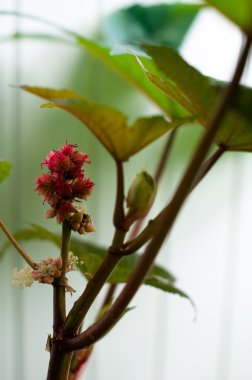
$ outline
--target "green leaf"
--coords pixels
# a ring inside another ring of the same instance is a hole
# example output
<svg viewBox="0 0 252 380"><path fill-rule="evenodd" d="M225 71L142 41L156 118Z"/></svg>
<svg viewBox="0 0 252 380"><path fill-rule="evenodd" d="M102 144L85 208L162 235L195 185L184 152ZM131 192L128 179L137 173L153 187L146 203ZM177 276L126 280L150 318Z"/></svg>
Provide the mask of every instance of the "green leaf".
<svg viewBox="0 0 252 380"><path fill-rule="evenodd" d="M244 86L239 86L237 93L232 102L230 109L227 113L215 138L215 142L219 145L224 146L228 151L252 152L252 111L251 107L252 101L252 89ZM215 81L213 84L218 92L227 84L219 83Z"/></svg>
<svg viewBox="0 0 252 380"><path fill-rule="evenodd" d="M216 136L215 140L218 145L223 146L229 151L252 152L252 125L248 121L245 116L238 112L233 110L231 110L225 118L224 123L223 122L219 131Z"/></svg>
<svg viewBox="0 0 252 380"><path fill-rule="evenodd" d="M148 78L189 112L197 116L199 122L204 126L206 125L206 120L218 98L222 89L228 85L206 77L187 63L174 51L166 46L149 45L143 44L143 48L152 58L151 64L142 57L138 58ZM215 144L223 146L226 150L233 151L241 151L252 152L252 113L251 109L252 99L252 89L240 86L237 94L219 129L215 138Z"/></svg>
<svg viewBox="0 0 252 380"><path fill-rule="evenodd" d="M174 50L164 45L158 45L140 44L141 48L151 57L152 61L139 56L138 60L146 75L150 80L170 97L177 102L192 115L196 116L201 123L205 122L208 113L212 106L215 95L214 88L210 86L210 80L189 64Z"/></svg>
<svg viewBox="0 0 252 380"><path fill-rule="evenodd" d="M152 275L154 276L147 277L144 284L152 286L172 294L178 295L189 300L194 309L195 309L195 305L191 298L183 291L178 288L172 283L170 281L165 278L156 275Z"/></svg>
<svg viewBox="0 0 252 380"><path fill-rule="evenodd" d="M120 9L106 17L103 23L103 29L107 41L112 44L117 43L131 43L135 41L144 41L150 43L159 43L166 44L174 49L178 49L182 42L187 32L198 13L202 8L203 5L177 3L172 4L158 4L148 6L144 6L137 4L131 6L127 8Z"/></svg>
<svg viewBox="0 0 252 380"><path fill-rule="evenodd" d="M172 117L178 117L185 116L184 111L170 99L158 88L153 85L147 78L137 62L135 57L130 54L112 55L112 49L106 47L83 36L40 18L19 12L7 11L0 11L0 15L9 15L31 19L31 20L53 27L62 33L66 37L66 41L77 45L102 62L141 91L163 110L167 112ZM29 34L16 33L12 36L15 38L34 38L35 36L33 33ZM58 36L51 35L51 40L57 40ZM44 36L48 41L48 34Z"/></svg>
<svg viewBox="0 0 252 380"><path fill-rule="evenodd" d="M11 163L6 161L1 161L0 159L0 182L1 182L6 179L9 175L12 167L12 164Z"/></svg>
<svg viewBox="0 0 252 380"><path fill-rule="evenodd" d="M252 35L252 4L251 0L238 0L240 1L234 0L206 0L206 2L214 7L236 24L248 34Z"/></svg>
<svg viewBox="0 0 252 380"><path fill-rule="evenodd" d="M44 105L44 107L55 107L60 108L72 114L85 124L116 160L126 160L140 150L165 133L191 120L188 118L181 118L168 122L164 117L160 116L147 117L138 119L132 126L127 125L127 117L120 112L111 107L90 103L83 97L73 92L66 90L57 90L45 88L22 86L24 90L50 101L52 103Z"/></svg>

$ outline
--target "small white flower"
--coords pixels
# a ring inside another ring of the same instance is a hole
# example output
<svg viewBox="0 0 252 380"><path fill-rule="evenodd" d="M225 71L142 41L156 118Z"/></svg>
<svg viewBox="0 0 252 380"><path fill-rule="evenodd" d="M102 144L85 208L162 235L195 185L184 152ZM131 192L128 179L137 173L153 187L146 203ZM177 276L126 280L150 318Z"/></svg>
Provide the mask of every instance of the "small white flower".
<svg viewBox="0 0 252 380"><path fill-rule="evenodd" d="M77 271L77 266L79 262L79 261L78 257L73 254L73 252L69 252L68 255L68 262L67 271Z"/></svg>
<svg viewBox="0 0 252 380"><path fill-rule="evenodd" d="M34 280L33 279L32 273L29 267L27 266L26 266L18 272L17 268L14 268L12 272L12 278L11 285L16 288L20 288L29 287L32 285Z"/></svg>

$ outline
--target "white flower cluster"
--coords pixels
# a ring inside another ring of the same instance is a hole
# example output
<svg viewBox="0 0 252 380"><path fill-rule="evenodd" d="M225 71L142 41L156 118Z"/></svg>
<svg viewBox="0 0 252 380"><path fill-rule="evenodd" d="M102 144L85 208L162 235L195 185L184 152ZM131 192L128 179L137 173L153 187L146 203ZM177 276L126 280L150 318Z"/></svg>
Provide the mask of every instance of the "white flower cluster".
<svg viewBox="0 0 252 380"><path fill-rule="evenodd" d="M77 266L79 262L79 261L78 257L73 254L74 253L70 251L68 254L68 260L67 271L77 271Z"/></svg>
<svg viewBox="0 0 252 380"><path fill-rule="evenodd" d="M11 283L13 287L19 288L30 287L34 281L38 281L39 283L52 284L55 278L59 278L61 274L62 260L60 256L54 259L50 257L46 258L48 259L43 259L38 262L35 269L30 269L27 265L19 271L15 268L12 272L12 279ZM69 252L67 265L66 272L77 271L78 257L73 254L73 252ZM70 287L66 282L66 288L67 292Z"/></svg>
<svg viewBox="0 0 252 380"><path fill-rule="evenodd" d="M14 268L12 272L12 278L11 285L16 288L20 288L29 287L33 284L34 279L33 278L32 273L29 267L27 266L26 266L18 272L17 268Z"/></svg>
<svg viewBox="0 0 252 380"><path fill-rule="evenodd" d="M61 273L60 269L62 265L62 261L61 257L54 259L50 257L46 258L48 259L43 259L38 262L37 265L36 269L32 271L33 279L41 283L45 283L50 284L55 280L53 279L60 277Z"/></svg>

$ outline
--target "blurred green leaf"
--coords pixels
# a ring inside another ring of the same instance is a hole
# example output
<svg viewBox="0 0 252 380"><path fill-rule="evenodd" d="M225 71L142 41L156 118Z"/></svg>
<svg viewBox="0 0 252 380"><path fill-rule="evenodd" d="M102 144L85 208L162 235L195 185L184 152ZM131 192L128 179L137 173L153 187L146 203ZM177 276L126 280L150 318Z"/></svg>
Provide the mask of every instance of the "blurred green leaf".
<svg viewBox="0 0 252 380"><path fill-rule="evenodd" d="M208 4L213 6L236 24L248 34L252 35L252 4L251 0L238 0L240 1L234 0L205 0Z"/></svg>
<svg viewBox="0 0 252 380"><path fill-rule="evenodd" d="M168 280L166 278L155 275L153 275L151 276L146 278L145 283L145 284L162 290L172 294L178 295L189 300L194 309L195 309L195 305L191 298L183 291L178 288L172 283Z"/></svg>
<svg viewBox="0 0 252 380"><path fill-rule="evenodd" d="M200 122L204 123L215 96L214 88L210 86L210 80L189 64L174 50L164 45L158 45L140 44L141 48L150 56L152 60L147 60L139 56L138 58L139 62L148 78L157 86L162 90L170 97L177 102L191 114L197 117Z"/></svg>
<svg viewBox="0 0 252 380"><path fill-rule="evenodd" d="M146 61L141 57L138 58L139 62L149 79L169 96L175 100L190 113L196 116L201 124L205 126L207 118L214 106L220 94L220 91L227 85L207 77L191 66L184 60L173 50L165 46L159 45L149 45L143 44L142 47L152 57L152 62ZM252 111L251 107L252 101L252 89L240 85L237 95L234 99L229 110L226 115L215 138L215 144L224 146L228 151L252 151Z"/></svg>
<svg viewBox="0 0 252 380"><path fill-rule="evenodd" d="M222 123L221 127L216 136L215 140L217 144L225 147L229 151L252 152L252 124L248 122L248 119L241 113L234 110L231 110L225 118L224 123Z"/></svg>
<svg viewBox="0 0 252 380"><path fill-rule="evenodd" d="M6 179L9 175L12 167L12 164L11 163L6 161L1 161L0 159L0 182L1 182Z"/></svg>
<svg viewBox="0 0 252 380"><path fill-rule="evenodd" d="M50 101L52 103L44 105L44 107L55 107L60 108L72 114L85 124L111 154L117 160L126 160L165 133L191 120L188 118L179 118L169 122L163 116L156 116L137 119L133 125L129 126L127 123L127 117L120 112L111 107L90 103L84 97L80 96L73 92L66 90L57 90L45 88L22 86L24 90Z"/></svg>
<svg viewBox="0 0 252 380"><path fill-rule="evenodd" d="M158 88L149 81L138 64L134 55L132 54L128 54L112 55L112 49L104 46L83 36L40 18L19 12L9 11L0 11L0 15L8 15L25 18L53 27L59 31L65 36L65 40L61 39L64 42L77 45L99 60L141 91L163 110L168 113L172 117L176 117L185 116L185 112L174 102L170 99ZM33 39L36 38L36 34L32 33L26 33L18 32L7 38L5 37L1 40L23 38L29 38ZM56 35L50 34L52 35L44 34L46 40L57 41L59 37ZM43 35L39 34L39 39L41 39Z"/></svg>
<svg viewBox="0 0 252 380"><path fill-rule="evenodd" d="M227 113L221 126L215 138L217 145L221 145L225 147L230 151L237 151L252 152L252 110L251 106L252 102L252 89L241 85L238 89L237 93L232 102L230 109ZM218 93L228 84L226 83L224 84L220 82L214 81L212 85L213 85Z"/></svg>
<svg viewBox="0 0 252 380"><path fill-rule="evenodd" d="M138 41L153 43L159 43L166 44L174 49L178 49L182 42L188 30L192 24L199 11L202 9L202 5L177 3L172 4L159 4L144 6L137 4L135 4L127 8L120 9L107 16L103 23L103 31L107 40L110 44L119 43L130 43Z"/></svg>

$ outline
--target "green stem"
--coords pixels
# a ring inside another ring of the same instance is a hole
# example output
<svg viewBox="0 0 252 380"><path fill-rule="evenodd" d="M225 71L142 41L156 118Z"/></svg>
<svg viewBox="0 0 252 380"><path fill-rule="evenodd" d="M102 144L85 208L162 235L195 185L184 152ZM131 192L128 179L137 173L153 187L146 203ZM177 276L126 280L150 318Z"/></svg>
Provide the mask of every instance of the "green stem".
<svg viewBox="0 0 252 380"><path fill-rule="evenodd" d="M163 243L171 228L188 194L190 188L204 159L222 120L236 92L247 58L250 49L251 41L247 36L247 40L237 64L235 72L232 81L225 91L215 111L207 124L206 132L201 140L185 173L180 183L171 203L167 207L160 221L155 229L155 233L144 253L119 296L107 313L97 322L80 335L66 341L65 344L66 349L70 351L90 346L107 333L121 317L129 303L142 283Z"/></svg>
<svg viewBox="0 0 252 380"><path fill-rule="evenodd" d="M23 249L13 236L4 223L0 218L0 226L7 237L11 243L17 250L28 264L34 269L36 269L36 264Z"/></svg>

